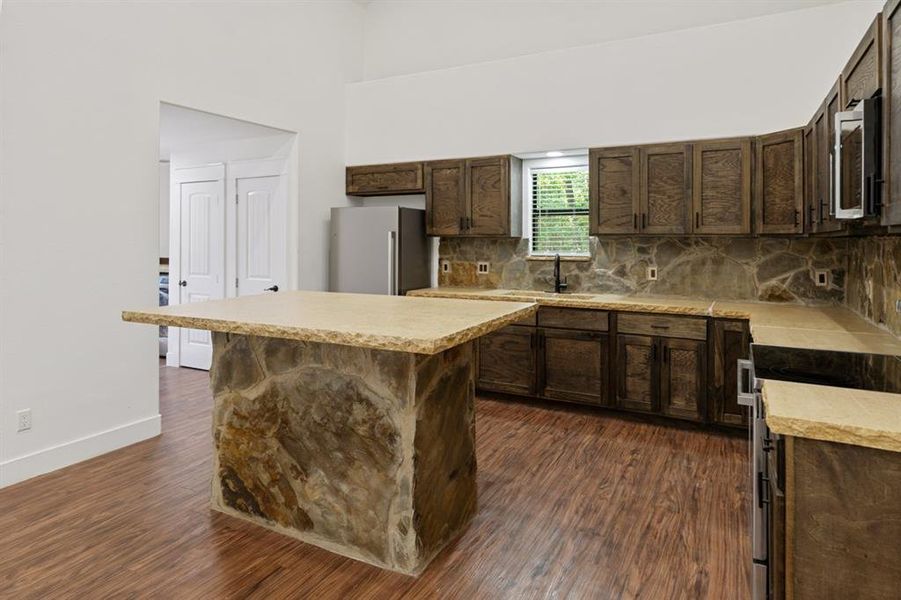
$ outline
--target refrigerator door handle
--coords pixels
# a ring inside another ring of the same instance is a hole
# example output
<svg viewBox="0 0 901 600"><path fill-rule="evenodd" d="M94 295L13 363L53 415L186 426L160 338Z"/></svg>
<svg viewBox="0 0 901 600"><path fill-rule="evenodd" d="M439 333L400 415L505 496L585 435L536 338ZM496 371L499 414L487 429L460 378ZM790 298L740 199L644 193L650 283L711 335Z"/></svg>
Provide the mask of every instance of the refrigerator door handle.
<svg viewBox="0 0 901 600"><path fill-rule="evenodd" d="M397 268L397 232L392 230L388 232L388 259L389 263L388 290L388 295L398 295Z"/></svg>

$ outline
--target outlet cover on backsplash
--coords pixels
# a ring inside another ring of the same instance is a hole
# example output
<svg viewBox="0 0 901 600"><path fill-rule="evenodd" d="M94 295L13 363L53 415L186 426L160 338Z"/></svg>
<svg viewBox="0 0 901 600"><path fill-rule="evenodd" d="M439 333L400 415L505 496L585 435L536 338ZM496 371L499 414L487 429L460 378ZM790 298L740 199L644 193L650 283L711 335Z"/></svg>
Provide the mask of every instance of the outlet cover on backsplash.
<svg viewBox="0 0 901 600"><path fill-rule="evenodd" d="M656 281L657 279L657 267L655 266L648 266L647 271L647 279L650 281Z"/></svg>
<svg viewBox="0 0 901 600"><path fill-rule="evenodd" d="M814 282L817 287L828 287L830 280L830 274L829 270L823 269L817 269L814 273Z"/></svg>
<svg viewBox="0 0 901 600"><path fill-rule="evenodd" d="M477 275L484 275L490 272L490 262L477 262Z"/></svg>
<svg viewBox="0 0 901 600"><path fill-rule="evenodd" d="M450 273L451 271L451 265L449 260L441 260L439 264L440 266L440 271L443 273Z"/></svg>

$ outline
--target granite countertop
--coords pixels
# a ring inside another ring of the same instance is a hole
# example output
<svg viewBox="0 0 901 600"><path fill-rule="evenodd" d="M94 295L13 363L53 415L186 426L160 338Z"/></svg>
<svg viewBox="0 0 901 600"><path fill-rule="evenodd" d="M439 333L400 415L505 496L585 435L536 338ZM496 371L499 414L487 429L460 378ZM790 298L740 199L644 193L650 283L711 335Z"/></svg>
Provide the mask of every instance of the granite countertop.
<svg viewBox="0 0 901 600"><path fill-rule="evenodd" d="M870 323L847 308L836 306L807 306L754 302L738 302L659 296L637 296L597 294L534 294L530 292L468 288L428 288L410 293L417 296L504 300L530 299L542 305L747 319L755 343L789 347L901 355L901 340ZM763 394L769 427L776 433L896 451L901 451L901 394L894 394L771 380L763 382Z"/></svg>
<svg viewBox="0 0 901 600"><path fill-rule="evenodd" d="M434 354L484 335L533 314L538 309L534 302L507 302L407 297L303 291L294 291L163 307L134 311L122 311L124 321L200 329L205 330L337 344L421 354Z"/></svg>

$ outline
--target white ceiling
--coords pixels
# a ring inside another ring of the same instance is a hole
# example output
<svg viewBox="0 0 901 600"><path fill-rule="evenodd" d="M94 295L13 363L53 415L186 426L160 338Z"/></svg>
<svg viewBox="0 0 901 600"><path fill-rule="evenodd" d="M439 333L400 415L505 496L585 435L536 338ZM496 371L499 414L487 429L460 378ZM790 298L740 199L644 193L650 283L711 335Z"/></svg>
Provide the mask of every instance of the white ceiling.
<svg viewBox="0 0 901 600"><path fill-rule="evenodd" d="M368 80L447 68L682 29L706 26L838 2L842 0L481 0L371 0L360 5L364 15L364 50L363 79Z"/></svg>
<svg viewBox="0 0 901 600"><path fill-rule="evenodd" d="M166 103L160 103L160 160L168 160L174 148L209 143L256 138L286 134L284 130Z"/></svg>

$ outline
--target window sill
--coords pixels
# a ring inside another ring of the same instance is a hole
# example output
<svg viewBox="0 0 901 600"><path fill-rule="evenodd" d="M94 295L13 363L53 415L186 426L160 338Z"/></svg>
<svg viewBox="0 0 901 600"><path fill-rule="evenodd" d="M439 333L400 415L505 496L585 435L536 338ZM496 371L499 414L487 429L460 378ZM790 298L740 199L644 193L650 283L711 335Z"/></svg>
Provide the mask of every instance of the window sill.
<svg viewBox="0 0 901 600"><path fill-rule="evenodd" d="M591 260L591 256L560 256L561 262L587 262ZM526 256L526 260L533 261L555 261L555 256L534 255Z"/></svg>

